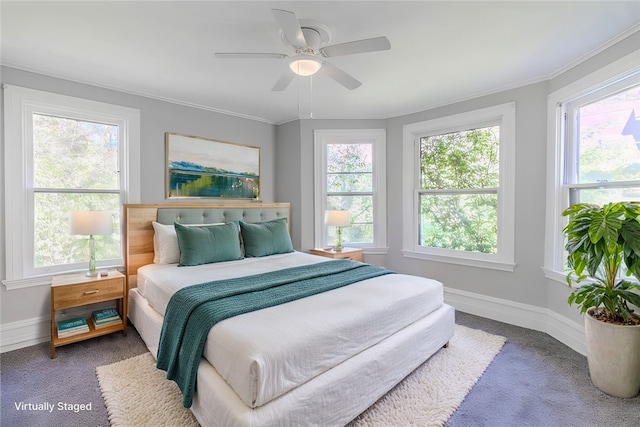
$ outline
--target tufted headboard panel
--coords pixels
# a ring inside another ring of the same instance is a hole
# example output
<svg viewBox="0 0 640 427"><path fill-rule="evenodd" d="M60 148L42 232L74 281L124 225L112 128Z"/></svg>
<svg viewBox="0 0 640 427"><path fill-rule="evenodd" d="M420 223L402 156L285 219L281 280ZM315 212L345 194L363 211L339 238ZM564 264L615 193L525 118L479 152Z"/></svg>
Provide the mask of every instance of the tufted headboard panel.
<svg viewBox="0 0 640 427"><path fill-rule="evenodd" d="M289 207L263 205L258 208L252 206L251 208L247 207L233 208L228 207L222 208L158 208L157 221L164 224L173 224L176 222L186 224L205 224L235 221L242 221L251 223L267 221L282 218L288 218L289 214Z"/></svg>
<svg viewBox="0 0 640 427"><path fill-rule="evenodd" d="M154 234L152 222L156 221L165 224L172 224L176 222L186 224L204 224L234 221L254 222L261 222L281 218L290 218L290 203L259 204L255 203L233 204L191 203L170 203L165 204L128 204L123 207L125 266L128 288L137 287L137 269L153 262L154 254L153 236Z"/></svg>

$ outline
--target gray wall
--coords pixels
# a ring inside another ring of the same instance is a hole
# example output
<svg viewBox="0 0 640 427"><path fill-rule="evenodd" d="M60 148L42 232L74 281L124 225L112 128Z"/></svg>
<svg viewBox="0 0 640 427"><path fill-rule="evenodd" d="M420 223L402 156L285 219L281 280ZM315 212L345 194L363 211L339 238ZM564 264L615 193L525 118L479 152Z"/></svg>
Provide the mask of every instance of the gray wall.
<svg viewBox="0 0 640 427"><path fill-rule="evenodd" d="M308 119L288 123L279 126L277 148L277 197L283 201L290 201L292 205L292 237L296 249L305 251L314 247L314 133L315 129L385 129L387 120L314 120Z"/></svg>
<svg viewBox="0 0 640 427"><path fill-rule="evenodd" d="M561 88L577 81L611 63L639 50L640 42L640 32L636 32L595 56L572 68L549 81L549 93L553 93ZM569 307L566 301L570 292L567 287L554 281L547 280L545 289L547 293L546 308L562 317L573 319L582 322L582 318L578 315L578 311L575 306Z"/></svg>
<svg viewBox="0 0 640 427"><path fill-rule="evenodd" d="M367 255L367 262L378 262L381 257L384 264L394 270L438 279L448 287L542 307L546 306L545 280L541 267L543 263L545 202L546 136L546 101L549 83L544 82L440 108L386 120L301 120L298 129L293 122L286 125L288 132L278 132L278 175L291 177L287 181L288 193L278 188L278 197L293 202L295 229L294 236L296 247L306 250L313 247L313 211L314 207L313 184L313 131L317 129L341 129L387 128L387 223L389 251L387 257ZM406 258L402 254L402 169L403 125L469 111L512 101L516 102L517 115L516 154L516 271L512 273ZM284 155L279 152L287 146L287 161L283 163Z"/></svg>
<svg viewBox="0 0 640 427"><path fill-rule="evenodd" d="M421 112L385 120L303 120L285 125L288 132L278 133L278 150L291 149L292 153L278 154L277 183L286 180L287 191L278 188L277 198L292 201L293 222L297 222L294 238L295 247L306 251L313 246L313 129L364 128L387 128L387 226L389 253L385 256L365 255L365 261L384 265L396 271L435 278L443 282L447 288L477 294L483 297L505 300L517 307L519 303L540 308L538 314L550 311L573 322L581 323L581 317L575 307L569 307L566 302L570 289L565 285L545 278L543 271L546 191L547 121L547 97L551 93L638 49L640 45L640 31L621 41L595 56L550 80ZM514 101L516 102L516 209L515 234L516 267L514 273L406 258L402 254L402 126L408 124L437 118Z"/></svg>
<svg viewBox="0 0 640 427"><path fill-rule="evenodd" d="M279 125L277 130L276 159L276 200L281 201L287 201L291 203L291 234L295 249L300 250L299 242L301 241L302 227L303 224L301 211L302 201L302 189L300 185L299 178L302 173L301 149L300 136L300 121L294 121Z"/></svg>
<svg viewBox="0 0 640 427"><path fill-rule="evenodd" d="M403 257L400 251L402 247L402 175L398 173L388 173L387 177L389 243L390 249L387 261L390 268L416 275L429 276L442 281L447 287L544 307L545 301L543 284L544 278L540 267L543 262L545 205L546 121L546 105L547 83L540 83L408 116L390 119L387 126L387 166L389 171L401 171L402 167L403 126L409 124L515 101L516 105L516 202L515 209L516 223L516 272L507 272L433 262Z"/></svg>
<svg viewBox="0 0 640 427"><path fill-rule="evenodd" d="M77 83L5 67L1 67L1 83L25 87L139 109L141 120L141 201L143 203L165 202L165 150L164 135L166 131L188 134L261 147L261 199L266 202L275 202L275 184L276 126L271 124L218 113ZM45 286L34 287L21 290L7 291L4 286L0 286L0 325L49 315L49 288ZM0 230L0 277L4 279L6 275L5 267L4 184L3 182L0 200L0 214L2 218L2 226ZM2 134L1 161L4 169L4 145L13 142L4 140L4 130Z"/></svg>
<svg viewBox="0 0 640 427"><path fill-rule="evenodd" d="M566 319L580 321L577 309L567 307L566 300L569 291L564 285L545 279L541 267L543 263L546 171L546 104L548 94L636 50L640 43L640 33L636 33L596 56L550 80L422 112L386 120L298 120L277 126L108 90L2 67L2 82L141 109L142 202L164 202L164 131L171 131L254 145L262 146L262 185L261 198L265 201L289 201L292 205L292 237L297 250L307 250L313 246L313 215L314 209L313 186L313 130L318 129L387 128L387 187L388 255L366 256L367 261L386 265L398 271L440 279L449 288L536 307L556 313ZM516 182L516 269L512 273L404 258L400 251L402 247L401 177L402 165L402 125L513 101L517 104ZM48 287L42 286L18 291L0 290L1 310L0 325L48 316ZM0 259L4 260L4 226L0 232ZM4 225L4 191L0 201L0 216ZM5 277L4 264L0 264L0 277Z"/></svg>

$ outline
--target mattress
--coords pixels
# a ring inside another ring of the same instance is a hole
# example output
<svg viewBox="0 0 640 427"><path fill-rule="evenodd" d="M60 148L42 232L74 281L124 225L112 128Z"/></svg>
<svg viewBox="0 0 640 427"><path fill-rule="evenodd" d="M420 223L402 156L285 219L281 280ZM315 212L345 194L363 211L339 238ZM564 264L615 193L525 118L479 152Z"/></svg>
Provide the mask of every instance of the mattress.
<svg viewBox="0 0 640 427"><path fill-rule="evenodd" d="M370 348L443 306L443 284L434 280L413 276L394 274L374 278L332 291L224 320L212 328L208 336L203 356L248 408L256 408L277 398ZM155 311L163 313L172 294L182 287L211 280L235 277L325 261L329 259L298 252L187 268L173 265L149 265L138 269L138 291Z"/></svg>
<svg viewBox="0 0 640 427"><path fill-rule="evenodd" d="M247 406L207 360L202 359L197 374L197 386L191 410L203 427L282 427L317 426L322 427L343 426L374 403L395 385L444 345L453 335L455 314L451 306L443 304L440 308L390 337L300 386L262 406L253 409ZM129 317L155 358L163 319L134 288L129 293L130 306Z"/></svg>

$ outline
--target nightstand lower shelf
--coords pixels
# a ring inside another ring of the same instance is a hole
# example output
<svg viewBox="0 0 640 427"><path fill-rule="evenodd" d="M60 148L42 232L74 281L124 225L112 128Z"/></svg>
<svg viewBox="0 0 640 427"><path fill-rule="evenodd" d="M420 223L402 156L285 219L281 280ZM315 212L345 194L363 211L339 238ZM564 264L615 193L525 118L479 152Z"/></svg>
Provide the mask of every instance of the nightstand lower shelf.
<svg viewBox="0 0 640 427"><path fill-rule="evenodd" d="M109 334L120 331L126 336L126 325L123 321L116 324L103 327L96 329L91 319L86 319L89 328L89 332L79 334L61 338L58 337L57 332L52 340L52 347L54 348L96 337Z"/></svg>

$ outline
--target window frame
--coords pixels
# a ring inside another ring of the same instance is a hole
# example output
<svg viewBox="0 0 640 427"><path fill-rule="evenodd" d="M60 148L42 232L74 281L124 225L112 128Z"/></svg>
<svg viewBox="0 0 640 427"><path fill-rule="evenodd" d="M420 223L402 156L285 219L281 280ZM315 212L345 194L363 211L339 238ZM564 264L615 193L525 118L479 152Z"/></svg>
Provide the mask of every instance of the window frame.
<svg viewBox="0 0 640 427"><path fill-rule="evenodd" d="M403 247L402 252L405 257L477 267L506 271L514 271L515 267L515 129L516 106L515 102L503 104L403 126ZM497 217L498 225L497 254L488 254L420 246L418 234L419 226L419 194L424 191L420 189L419 148L420 138L424 136L448 133L482 127L492 123L500 126L499 168L498 207Z"/></svg>
<svg viewBox="0 0 640 427"><path fill-rule="evenodd" d="M625 90L633 86L640 86L640 75L623 78L618 82L602 87L597 87L593 91L579 97L561 103L557 106L561 109L561 117L565 122L565 127L566 132L563 136L564 152L565 155L563 191L568 195L567 200L564 200L564 211L571 203L571 192L575 190L585 190L603 188L630 188L638 185L640 180L628 181L619 181L582 183L572 182L578 176L578 167L579 145L578 139L580 138L577 118L578 110L582 107Z"/></svg>
<svg viewBox="0 0 640 427"><path fill-rule="evenodd" d="M384 254L388 253L386 231L386 129L344 129L340 130L314 130L314 167L315 171L314 186L315 203L314 216L314 247L321 248L329 246L329 242L326 241L327 230L324 221L324 213L327 208L327 167L326 148L328 144L359 144L365 142L372 142L373 169L372 180L373 214L373 230L374 238L373 243L358 244L348 243L349 247L362 248L365 254Z"/></svg>
<svg viewBox="0 0 640 427"><path fill-rule="evenodd" d="M568 220L561 214L569 206L569 191L570 187L581 188L591 188L592 184L566 184L566 177L569 172L567 156L575 155L575 147L572 139L577 132L569 118L570 109L578 102L582 103L615 93L627 87L640 83L640 51L636 51L548 95L547 106L547 168L545 238L544 264L542 268L547 278L566 285L567 281L564 269L564 237L562 232ZM605 186L615 186L621 183L609 183ZM565 146L572 143L572 147Z"/></svg>
<svg viewBox="0 0 640 427"><path fill-rule="evenodd" d="M2 281L8 290L48 284L52 274L73 271L73 265L38 268L33 267L34 253L34 197L35 193L33 178L33 125L32 114L44 114L90 121L95 121L117 125L119 129L120 199L121 204L140 202L140 110L12 85L3 85L4 92L5 148L5 217L6 279ZM115 266L123 265L124 254L122 253ZM122 235L123 229L117 231Z"/></svg>

